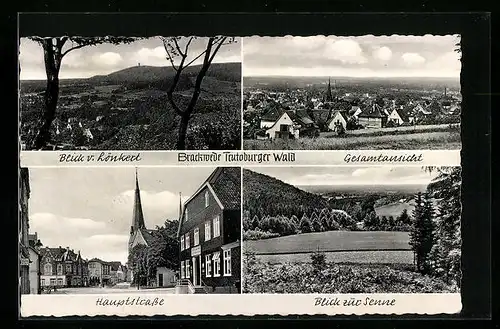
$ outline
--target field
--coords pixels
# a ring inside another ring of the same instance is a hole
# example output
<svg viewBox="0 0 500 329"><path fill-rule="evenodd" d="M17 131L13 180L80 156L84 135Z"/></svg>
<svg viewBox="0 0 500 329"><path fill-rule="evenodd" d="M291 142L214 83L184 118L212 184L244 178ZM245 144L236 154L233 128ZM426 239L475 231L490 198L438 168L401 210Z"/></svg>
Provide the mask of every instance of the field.
<svg viewBox="0 0 500 329"><path fill-rule="evenodd" d="M409 203L405 202L397 202L381 206L375 207L375 211L378 217L386 216L387 217L392 216L395 218L401 215L402 211L405 209L409 212L407 213L411 215L411 214L414 208L413 201Z"/></svg>
<svg viewBox="0 0 500 329"><path fill-rule="evenodd" d="M408 232L352 232L332 231L334 232L311 233L254 241L245 241L243 256L243 293L445 293L458 292L459 288L440 279L416 272L413 261L413 253L408 246ZM325 264L313 266L311 256L319 246L325 255Z"/></svg>
<svg viewBox="0 0 500 329"><path fill-rule="evenodd" d="M262 240L245 241L246 247L254 252L258 255L267 254L282 254L305 253L313 252L318 250L326 252L353 251L382 251L389 250L393 251L410 250L408 233L404 232L374 231L329 231L325 232L319 232L293 235Z"/></svg>
<svg viewBox="0 0 500 329"><path fill-rule="evenodd" d="M404 127L396 128L365 129L354 131L348 131L345 136L339 137L331 133L324 133L316 138L310 138L306 137L293 140L244 140L244 148L250 150L268 150L272 149L293 150L310 150L314 149L319 150L340 150L357 149L361 150L372 149L461 149L461 141L460 130L456 127L451 127L448 125L434 125L432 126Z"/></svg>

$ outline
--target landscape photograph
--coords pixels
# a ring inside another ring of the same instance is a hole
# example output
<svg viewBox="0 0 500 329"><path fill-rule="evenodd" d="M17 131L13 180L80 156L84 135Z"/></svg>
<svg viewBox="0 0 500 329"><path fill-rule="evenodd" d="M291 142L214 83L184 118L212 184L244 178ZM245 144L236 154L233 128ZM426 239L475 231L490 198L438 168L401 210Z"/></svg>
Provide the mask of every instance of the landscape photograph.
<svg viewBox="0 0 500 329"><path fill-rule="evenodd" d="M20 141L22 150L232 150L241 149L241 39L232 37L159 37L141 38L119 37L78 37L66 36L46 38L33 36L19 39L19 99Z"/></svg>
<svg viewBox="0 0 500 329"><path fill-rule="evenodd" d="M461 167L379 167L246 167L243 173L243 293L451 293L460 291L461 273Z"/></svg>
<svg viewBox="0 0 500 329"><path fill-rule="evenodd" d="M320 36L298 37L244 37L243 42L243 148L250 150L284 149L292 150L405 149L461 149L460 125L462 96L460 82L461 60L460 35L438 35L407 36L403 35L381 36L366 35L354 37Z"/></svg>
<svg viewBox="0 0 500 329"><path fill-rule="evenodd" d="M19 178L20 225L19 236L19 285L21 294L129 294L138 291L145 294L183 294L238 293L241 281L241 246L241 168L217 167L139 168L119 167L91 168L45 167L41 168L21 168Z"/></svg>

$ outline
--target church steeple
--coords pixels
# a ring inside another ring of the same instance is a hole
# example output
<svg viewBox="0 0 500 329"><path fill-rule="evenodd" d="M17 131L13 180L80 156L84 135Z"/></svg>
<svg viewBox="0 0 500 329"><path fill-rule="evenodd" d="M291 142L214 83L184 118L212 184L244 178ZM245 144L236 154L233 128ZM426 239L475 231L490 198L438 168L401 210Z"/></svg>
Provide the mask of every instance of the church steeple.
<svg viewBox="0 0 500 329"><path fill-rule="evenodd" d="M135 192L134 199L133 214L131 230L131 234L141 228L145 228L144 216L143 213L139 187L137 170L136 168L135 183Z"/></svg>
<svg viewBox="0 0 500 329"><path fill-rule="evenodd" d="M328 87L326 97L325 101L326 100L327 102L331 102L333 99L331 87L331 82L329 77L328 83Z"/></svg>

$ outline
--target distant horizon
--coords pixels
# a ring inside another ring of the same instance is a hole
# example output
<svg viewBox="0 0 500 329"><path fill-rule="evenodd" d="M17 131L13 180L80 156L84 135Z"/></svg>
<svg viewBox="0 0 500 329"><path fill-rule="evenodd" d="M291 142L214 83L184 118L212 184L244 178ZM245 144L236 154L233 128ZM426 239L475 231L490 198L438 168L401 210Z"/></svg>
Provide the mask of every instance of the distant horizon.
<svg viewBox="0 0 500 329"><path fill-rule="evenodd" d="M350 79L365 79L369 78L378 79L390 79L394 78L417 79L447 79L451 80L451 79L460 81L460 77L442 76L345 76L323 75L311 75L309 76L303 75L248 75L243 75L243 78L303 78L315 78Z"/></svg>
<svg viewBox="0 0 500 329"><path fill-rule="evenodd" d="M140 66L135 65L137 66L132 66L121 69L105 74L100 74L89 76L73 77L69 77L59 78L60 81L63 80L90 79L99 76L105 76L121 71L129 69L134 67L138 67ZM43 78L39 78L19 79L19 81L44 81L48 79L45 77ZM141 65L140 67L148 67L161 68L165 67L170 68L172 67L169 65L158 66L152 65ZM222 62L212 63L212 65L215 64L242 64L242 62L238 62L237 61L233 62ZM190 67L200 66L202 64L191 65Z"/></svg>

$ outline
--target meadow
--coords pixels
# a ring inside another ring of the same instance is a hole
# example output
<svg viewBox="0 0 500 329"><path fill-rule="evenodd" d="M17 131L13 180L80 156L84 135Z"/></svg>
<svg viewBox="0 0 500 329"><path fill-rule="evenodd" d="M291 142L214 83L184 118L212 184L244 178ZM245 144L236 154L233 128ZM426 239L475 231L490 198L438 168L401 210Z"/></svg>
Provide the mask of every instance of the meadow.
<svg viewBox="0 0 500 329"><path fill-rule="evenodd" d="M384 205L374 207L376 214L380 217L385 216L387 217L392 216L396 218L401 215L402 212L405 208L407 211L410 216L415 207L414 204L413 200L409 202L396 202Z"/></svg>
<svg viewBox="0 0 500 329"><path fill-rule="evenodd" d="M320 272L310 264L289 263L274 265L267 264L247 256L245 262L243 284L243 293L333 293L337 294L368 293L455 293L460 291L456 285L447 284L443 280L420 274L413 270L411 266L403 265L398 266L379 264L343 264L327 263Z"/></svg>
<svg viewBox="0 0 500 329"><path fill-rule="evenodd" d="M369 129L365 129L353 131L349 131L342 137L334 135L333 133L322 133L320 137L312 138L307 137L291 140L244 140L244 149L251 150L269 150L273 149L288 150L343 150L356 149L360 150L373 149L461 149L461 136L459 128L455 126L445 125L433 125L431 126L419 126L391 128Z"/></svg>
<svg viewBox="0 0 500 329"><path fill-rule="evenodd" d="M245 241L245 247L259 255L265 254L270 255L282 254L309 253L319 250L325 252L358 251L383 251L388 250L393 251L410 250L409 239L409 234L405 232L385 231L328 231L324 232L305 233L261 240Z"/></svg>
<svg viewBox="0 0 500 329"><path fill-rule="evenodd" d="M327 262L340 263L375 264L413 264L413 252L410 250L385 250L383 251L359 251L337 252L326 252L325 254ZM262 254L256 255L257 259L265 263L274 265L288 263L310 263L310 253L294 253L292 254L272 254L274 255Z"/></svg>

